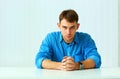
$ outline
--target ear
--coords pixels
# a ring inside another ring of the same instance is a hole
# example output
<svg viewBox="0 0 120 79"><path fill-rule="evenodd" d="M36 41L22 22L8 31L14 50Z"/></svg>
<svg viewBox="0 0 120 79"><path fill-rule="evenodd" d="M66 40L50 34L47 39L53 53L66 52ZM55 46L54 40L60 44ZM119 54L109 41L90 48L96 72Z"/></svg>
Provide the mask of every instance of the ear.
<svg viewBox="0 0 120 79"><path fill-rule="evenodd" d="M77 30L80 26L80 23L77 24Z"/></svg>
<svg viewBox="0 0 120 79"><path fill-rule="evenodd" d="M60 28L60 23L57 23L58 28Z"/></svg>

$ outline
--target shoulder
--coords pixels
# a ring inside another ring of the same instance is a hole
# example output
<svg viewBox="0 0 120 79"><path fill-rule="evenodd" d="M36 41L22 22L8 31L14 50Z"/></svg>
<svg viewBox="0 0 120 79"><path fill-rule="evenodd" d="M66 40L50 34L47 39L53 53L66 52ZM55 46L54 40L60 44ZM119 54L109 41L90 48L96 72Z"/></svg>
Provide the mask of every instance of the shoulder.
<svg viewBox="0 0 120 79"><path fill-rule="evenodd" d="M55 37L60 36L61 33L58 31L54 32L51 32L47 34L47 37Z"/></svg>
<svg viewBox="0 0 120 79"><path fill-rule="evenodd" d="M87 33L80 32L76 32L76 36L80 39L87 39L92 37Z"/></svg>
<svg viewBox="0 0 120 79"><path fill-rule="evenodd" d="M59 31L55 31L57 32L51 32L47 34L45 39L49 40L53 40L57 39L61 36L61 32Z"/></svg>
<svg viewBox="0 0 120 79"><path fill-rule="evenodd" d="M92 45L95 46L95 42L94 41L90 35L91 34L81 32L77 32L76 34L77 38L77 42L79 39L79 43L82 43L85 47L88 46Z"/></svg>

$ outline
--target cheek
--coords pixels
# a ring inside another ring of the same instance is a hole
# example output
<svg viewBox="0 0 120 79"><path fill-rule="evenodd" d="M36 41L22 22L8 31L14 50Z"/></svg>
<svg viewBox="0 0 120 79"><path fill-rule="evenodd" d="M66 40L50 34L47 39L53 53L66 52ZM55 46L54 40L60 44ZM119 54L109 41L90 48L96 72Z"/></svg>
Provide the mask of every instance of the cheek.
<svg viewBox="0 0 120 79"><path fill-rule="evenodd" d="M61 32L64 33L67 31L65 29L61 29Z"/></svg>
<svg viewBox="0 0 120 79"><path fill-rule="evenodd" d="M66 34L65 31L61 30L62 35L64 36Z"/></svg>
<svg viewBox="0 0 120 79"><path fill-rule="evenodd" d="M61 30L62 35L63 37L67 34L65 30Z"/></svg>
<svg viewBox="0 0 120 79"><path fill-rule="evenodd" d="M71 34L74 35L75 35L76 31L77 30L73 30L72 32L71 30Z"/></svg>

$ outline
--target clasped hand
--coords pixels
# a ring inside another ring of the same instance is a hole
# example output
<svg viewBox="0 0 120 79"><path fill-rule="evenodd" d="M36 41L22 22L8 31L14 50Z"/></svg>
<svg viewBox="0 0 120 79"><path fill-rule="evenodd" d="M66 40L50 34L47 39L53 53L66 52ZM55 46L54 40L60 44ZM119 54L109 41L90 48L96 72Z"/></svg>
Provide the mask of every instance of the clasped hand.
<svg viewBox="0 0 120 79"><path fill-rule="evenodd" d="M60 67L61 70L71 71L72 70L77 70L79 65L78 64L78 63L73 61L75 60L71 57L69 57L65 56L62 61Z"/></svg>

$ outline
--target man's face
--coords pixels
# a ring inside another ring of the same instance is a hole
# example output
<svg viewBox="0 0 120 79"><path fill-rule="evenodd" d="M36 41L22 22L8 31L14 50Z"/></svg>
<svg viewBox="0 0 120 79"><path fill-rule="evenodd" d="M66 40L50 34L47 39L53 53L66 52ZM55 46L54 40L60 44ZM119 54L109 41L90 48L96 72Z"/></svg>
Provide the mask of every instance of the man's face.
<svg viewBox="0 0 120 79"><path fill-rule="evenodd" d="M77 29L78 29L79 25L78 23L74 22L70 23L72 22L69 22L65 19L63 19L63 21L62 19L60 23L58 23L58 27L60 28L63 38L66 43L71 43L73 41L74 37L75 34Z"/></svg>

